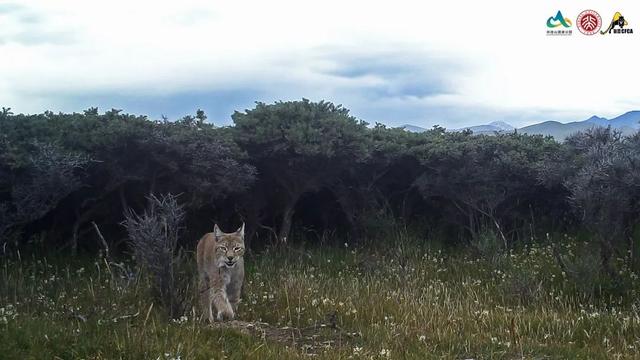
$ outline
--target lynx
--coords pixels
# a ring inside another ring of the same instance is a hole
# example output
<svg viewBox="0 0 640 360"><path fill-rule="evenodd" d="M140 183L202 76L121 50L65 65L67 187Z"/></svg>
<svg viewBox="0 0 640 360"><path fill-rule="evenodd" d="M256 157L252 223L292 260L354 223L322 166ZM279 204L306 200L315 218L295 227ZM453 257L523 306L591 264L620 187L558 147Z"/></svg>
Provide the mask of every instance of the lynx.
<svg viewBox="0 0 640 360"><path fill-rule="evenodd" d="M234 233L223 233L216 223L213 233L206 233L199 241L197 247L197 261L200 285L199 290L204 317L208 318L209 322L229 320L234 319L240 300L240 296L244 278L244 261L243 256L245 251L244 242L244 224ZM215 319L211 305L215 306L216 314Z"/></svg>

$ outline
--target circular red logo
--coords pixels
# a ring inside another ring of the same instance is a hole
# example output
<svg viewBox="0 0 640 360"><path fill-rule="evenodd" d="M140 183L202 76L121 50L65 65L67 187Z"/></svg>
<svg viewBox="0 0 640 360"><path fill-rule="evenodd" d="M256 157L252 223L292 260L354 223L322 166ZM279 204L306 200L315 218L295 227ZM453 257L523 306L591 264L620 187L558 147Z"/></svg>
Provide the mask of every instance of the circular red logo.
<svg viewBox="0 0 640 360"><path fill-rule="evenodd" d="M597 33L600 29L602 24L602 20L600 15L596 11L590 10L585 10L578 15L577 22L577 26L580 32L586 35L593 35Z"/></svg>

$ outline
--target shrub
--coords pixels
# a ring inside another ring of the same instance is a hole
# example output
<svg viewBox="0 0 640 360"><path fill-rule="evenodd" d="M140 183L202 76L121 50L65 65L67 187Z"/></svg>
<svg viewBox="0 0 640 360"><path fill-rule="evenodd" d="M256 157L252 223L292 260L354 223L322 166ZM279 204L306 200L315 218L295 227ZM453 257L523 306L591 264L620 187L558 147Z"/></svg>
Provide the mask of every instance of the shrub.
<svg viewBox="0 0 640 360"><path fill-rule="evenodd" d="M542 291L542 282L534 275L530 269L514 269L509 276L502 284L502 291L508 299L515 300L518 304L523 305L531 304L533 302L538 299Z"/></svg>
<svg viewBox="0 0 640 360"><path fill-rule="evenodd" d="M577 248L574 256L564 256L559 254L557 248L554 248L554 254L557 261L578 294L590 299L594 297L600 289L606 277L603 270L600 252L592 246L584 246Z"/></svg>
<svg viewBox="0 0 640 360"><path fill-rule="evenodd" d="M491 263L497 265L503 257L504 243L493 230L483 229L471 242L471 244L475 250L479 253L479 255Z"/></svg>
<svg viewBox="0 0 640 360"><path fill-rule="evenodd" d="M181 315L185 308L188 295L188 281L179 273L185 270L180 264L184 263L182 253L176 253L176 249L185 216L185 212L182 205L178 204L176 196L170 194L159 197L152 195L148 196L148 208L140 215L129 209L125 214L126 219L124 222L137 264L139 272L147 275L154 297L167 308L171 318Z"/></svg>

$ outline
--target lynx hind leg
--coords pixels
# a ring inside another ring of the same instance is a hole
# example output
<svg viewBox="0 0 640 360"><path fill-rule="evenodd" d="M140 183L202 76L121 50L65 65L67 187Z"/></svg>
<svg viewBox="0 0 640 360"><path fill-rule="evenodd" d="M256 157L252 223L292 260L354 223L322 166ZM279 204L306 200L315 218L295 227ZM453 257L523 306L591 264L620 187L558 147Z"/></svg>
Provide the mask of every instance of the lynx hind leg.
<svg viewBox="0 0 640 360"><path fill-rule="evenodd" d="M200 280L199 293L200 303L202 311L202 320L207 319L210 323L214 323L214 318L212 309L213 301L213 291L210 287L208 276L204 275Z"/></svg>
<svg viewBox="0 0 640 360"><path fill-rule="evenodd" d="M203 319L207 319L210 323L213 323L215 319L214 318L212 306L213 305L212 296L212 291L210 290L206 290L201 297L202 305L202 315Z"/></svg>

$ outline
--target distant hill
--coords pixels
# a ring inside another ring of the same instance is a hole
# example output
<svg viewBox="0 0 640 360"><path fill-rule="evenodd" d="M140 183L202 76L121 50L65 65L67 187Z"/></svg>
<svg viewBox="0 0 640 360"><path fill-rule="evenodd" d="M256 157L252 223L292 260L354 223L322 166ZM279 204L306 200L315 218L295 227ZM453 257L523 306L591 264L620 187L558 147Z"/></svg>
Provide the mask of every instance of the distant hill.
<svg viewBox="0 0 640 360"><path fill-rule="evenodd" d="M612 126L613 127L622 129L626 127L638 130L640 127L640 111L631 111L612 119L609 121Z"/></svg>
<svg viewBox="0 0 640 360"><path fill-rule="evenodd" d="M609 120L605 118L596 116L595 115L584 121L585 122L592 123L601 126L608 126Z"/></svg>
<svg viewBox="0 0 640 360"><path fill-rule="evenodd" d="M600 126L596 124L588 122L576 122L564 124L556 121L546 121L541 123L528 126L518 129L519 132L529 134L551 135L557 140L561 141L570 135L580 131L583 131L593 127Z"/></svg>
<svg viewBox="0 0 640 360"><path fill-rule="evenodd" d="M484 125L480 125L468 127L457 129L451 129L446 131L462 131L468 129L472 131L477 134L483 133L492 134L496 132L511 131L515 129L514 127L507 123L502 121L497 121ZM407 131L412 132L424 132L428 129L413 125L406 124L399 127Z"/></svg>
<svg viewBox="0 0 640 360"><path fill-rule="evenodd" d="M548 121L528 126L518 129L519 132L530 134L552 135L556 140L562 141L570 135L596 126L600 126L604 127L609 126L620 131L626 135L630 135L640 130L640 111L631 111L609 120L602 117L594 116L582 121L571 122L567 123L562 123L554 121Z"/></svg>
<svg viewBox="0 0 640 360"><path fill-rule="evenodd" d="M631 111L611 119L607 119L603 117L593 116L585 120L566 123L562 123L555 121L547 121L523 127L517 129L518 132L529 134L536 134L553 136L557 141L562 141L570 135L596 126L600 126L604 127L609 126L620 131L626 135L630 135L640 130L640 111ZM475 134L487 134L491 135L496 133L509 132L516 130L513 126L503 121L496 121L488 124L472 126L458 129L447 130L450 131L456 131L471 130ZM427 129L417 126L407 124L400 127L411 132L425 132Z"/></svg>
<svg viewBox="0 0 640 360"><path fill-rule="evenodd" d="M418 132L418 133L427 131L427 129L417 126L406 124L399 127L409 132Z"/></svg>
<svg viewBox="0 0 640 360"><path fill-rule="evenodd" d="M495 121L485 125L480 125L451 130L452 131L462 131L467 129L472 131L476 134L492 134L498 132L512 131L516 128L505 122L501 121Z"/></svg>

